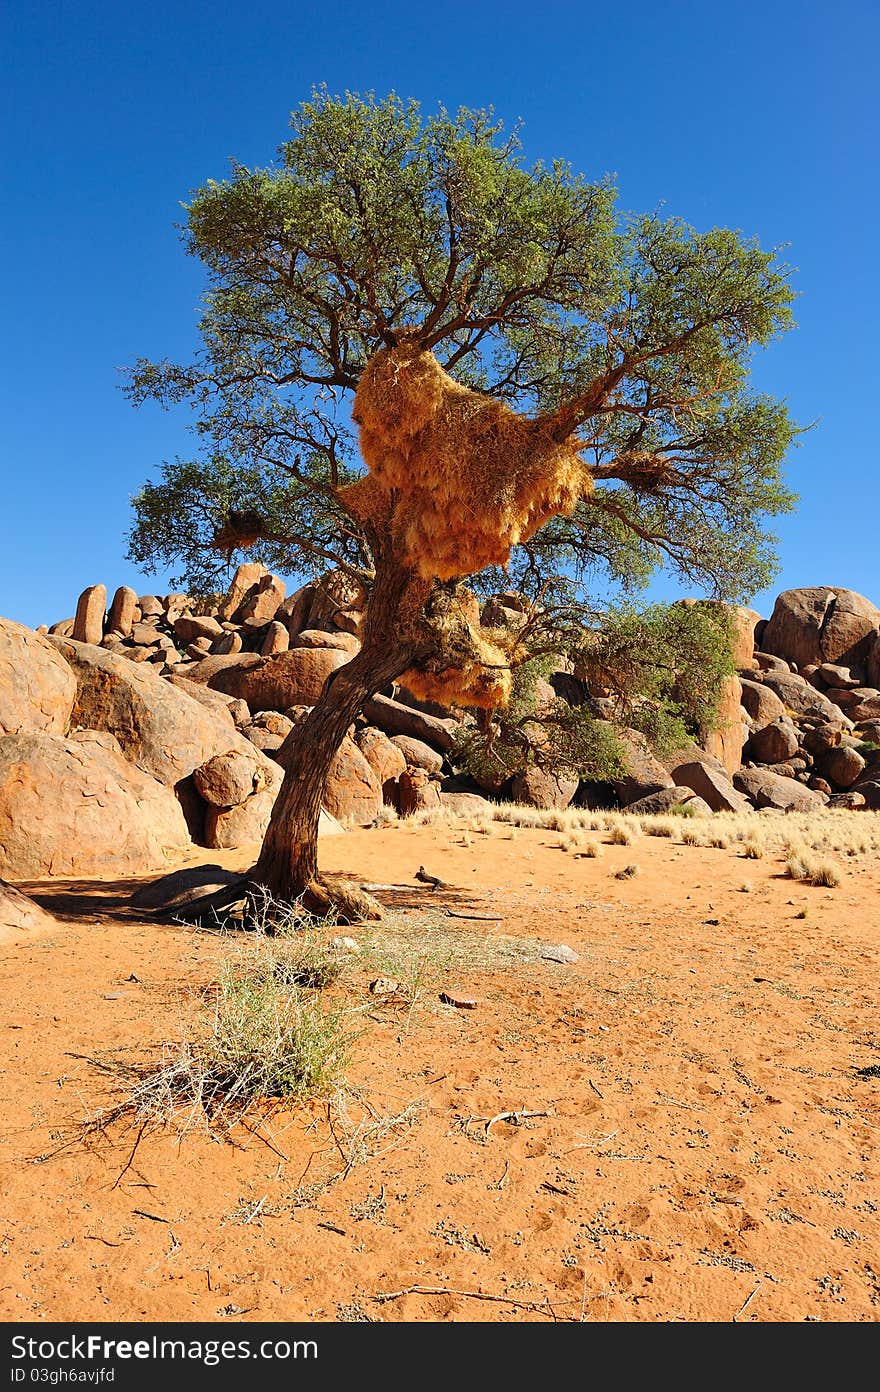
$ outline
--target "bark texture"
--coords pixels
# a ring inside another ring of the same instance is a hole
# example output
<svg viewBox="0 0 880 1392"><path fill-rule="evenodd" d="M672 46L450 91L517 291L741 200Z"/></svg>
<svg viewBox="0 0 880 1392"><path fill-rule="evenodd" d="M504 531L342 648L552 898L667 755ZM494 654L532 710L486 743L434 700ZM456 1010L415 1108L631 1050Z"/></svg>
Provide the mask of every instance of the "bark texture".
<svg viewBox="0 0 880 1392"><path fill-rule="evenodd" d="M335 907L344 918L375 914L379 907L352 885L319 877L317 862L318 822L330 767L342 741L365 701L424 656L425 637L419 622L431 585L391 558L379 558L367 611L361 650L349 663L330 674L322 696L307 718L288 737L287 771L275 804L252 880L286 903L299 898L309 912L324 913Z"/></svg>

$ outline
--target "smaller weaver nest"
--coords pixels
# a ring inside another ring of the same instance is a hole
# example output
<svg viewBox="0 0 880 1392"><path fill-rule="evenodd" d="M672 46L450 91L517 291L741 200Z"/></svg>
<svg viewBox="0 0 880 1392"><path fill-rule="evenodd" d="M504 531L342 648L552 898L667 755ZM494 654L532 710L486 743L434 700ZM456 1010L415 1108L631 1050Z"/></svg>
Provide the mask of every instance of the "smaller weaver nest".
<svg viewBox="0 0 880 1392"><path fill-rule="evenodd" d="M266 524L263 518L254 510L228 511L222 525L215 530L212 539L212 548L230 553L237 549L246 549L252 546L265 535Z"/></svg>
<svg viewBox="0 0 880 1392"><path fill-rule="evenodd" d="M446 704L493 709L507 704L512 690L511 663L516 657L516 635L508 630L481 627L479 621L479 604L474 595L462 586L451 589L438 589L427 603L422 621L435 648L435 654L397 678L418 699L439 701Z"/></svg>
<svg viewBox="0 0 880 1392"><path fill-rule="evenodd" d="M499 401L455 383L430 352L405 344L376 352L361 375L352 416L359 426L361 451L370 474L339 492L346 505L359 519L391 528L410 564L426 578L448 579L472 573L491 565L506 566L512 547L532 536L552 515L572 513L578 501L592 490L592 481L575 442L557 443L547 420L524 418Z"/></svg>
<svg viewBox="0 0 880 1392"><path fill-rule="evenodd" d="M674 464L664 456L647 451L627 451L619 453L615 461L616 475L636 490L651 494L659 492L673 484L678 476L678 472Z"/></svg>

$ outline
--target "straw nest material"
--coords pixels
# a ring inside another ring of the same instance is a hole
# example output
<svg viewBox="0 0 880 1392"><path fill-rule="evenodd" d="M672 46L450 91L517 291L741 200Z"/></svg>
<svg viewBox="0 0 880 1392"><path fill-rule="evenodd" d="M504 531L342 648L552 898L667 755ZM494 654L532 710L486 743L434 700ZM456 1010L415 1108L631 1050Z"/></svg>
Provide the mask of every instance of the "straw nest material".
<svg viewBox="0 0 880 1392"><path fill-rule="evenodd" d="M265 535L266 524L263 518L254 510L227 512L222 525L215 530L211 543L215 549L230 553L239 548L244 549L251 547Z"/></svg>
<svg viewBox="0 0 880 1392"><path fill-rule="evenodd" d="M516 640L502 630L481 628L479 622L479 605L472 593L459 586L451 591L441 589L434 592L425 608L423 623L434 643L434 654L400 676L399 680L416 698L469 707L495 708L507 704L512 690L511 663Z"/></svg>
<svg viewBox="0 0 880 1392"><path fill-rule="evenodd" d="M573 441L561 444L552 439L548 423L516 414L506 404L457 384L430 353L406 344L378 351L366 366L357 390L353 415L360 429L360 447L370 475L339 492L347 507L362 520L390 526L410 564L427 578L445 579L473 573L489 565L507 565L512 547L530 537L551 515L571 513L579 500L592 489L591 479Z"/></svg>

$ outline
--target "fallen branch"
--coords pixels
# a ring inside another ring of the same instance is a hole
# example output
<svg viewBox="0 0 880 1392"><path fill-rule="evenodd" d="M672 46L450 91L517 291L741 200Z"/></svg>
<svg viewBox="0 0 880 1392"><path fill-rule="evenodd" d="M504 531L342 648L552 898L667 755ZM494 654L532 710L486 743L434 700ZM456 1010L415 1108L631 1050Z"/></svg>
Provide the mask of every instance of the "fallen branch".
<svg viewBox="0 0 880 1392"><path fill-rule="evenodd" d="M545 1111L534 1111L522 1109L518 1111L503 1111L489 1118L479 1117L472 1117L468 1118L467 1126L477 1122L485 1123L484 1135L488 1137L494 1125L502 1121L506 1121L515 1126L519 1126L527 1119L548 1117L552 1114Z"/></svg>
<svg viewBox="0 0 880 1392"><path fill-rule="evenodd" d="M459 919L463 919L473 921L486 921L499 922L502 916L500 914L488 915L482 915L457 912L447 908L446 912L447 916Z"/></svg>
<svg viewBox="0 0 880 1392"><path fill-rule="evenodd" d="M737 1312L732 1317L732 1322L737 1322L739 1318L744 1312L755 1296L763 1283L759 1280L754 1289L744 1302Z"/></svg>
<svg viewBox="0 0 880 1392"><path fill-rule="evenodd" d="M484 1292L442 1287L434 1287L414 1285L395 1292L380 1292L369 1297L380 1304L412 1295L441 1296L445 1295L508 1304L516 1308L542 1312L554 1319L553 1307L548 1300L542 1303L521 1301L511 1298Z"/></svg>

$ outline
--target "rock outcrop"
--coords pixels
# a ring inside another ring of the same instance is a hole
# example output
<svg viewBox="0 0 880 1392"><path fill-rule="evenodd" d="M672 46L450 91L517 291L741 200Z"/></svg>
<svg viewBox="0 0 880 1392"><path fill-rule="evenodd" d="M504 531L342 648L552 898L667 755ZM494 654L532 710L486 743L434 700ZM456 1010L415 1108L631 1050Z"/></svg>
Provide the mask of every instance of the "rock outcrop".
<svg viewBox="0 0 880 1392"><path fill-rule="evenodd" d="M172 791L136 767L101 739L81 740L39 732L0 738L0 876L14 880L56 876L127 874L165 867L169 858L184 853L191 845L182 810Z"/></svg>
<svg viewBox="0 0 880 1392"><path fill-rule="evenodd" d="M0 947L25 943L35 936L44 934L61 928L59 921L30 898L0 878Z"/></svg>
<svg viewBox="0 0 880 1392"><path fill-rule="evenodd" d="M150 670L102 649L67 639L49 638L73 671L77 683L71 723L86 729L109 731L116 736L126 757L139 768L168 786L174 786L219 753L238 747L245 753L253 752L247 742L229 724L228 718L194 699Z"/></svg>
<svg viewBox="0 0 880 1392"><path fill-rule="evenodd" d="M64 734L68 728L76 692L76 680L68 665L55 649L52 639L9 620L0 619L0 736L36 731Z"/></svg>
<svg viewBox="0 0 880 1392"><path fill-rule="evenodd" d="M762 637L761 648L796 664L800 671L809 664L841 663L847 666L864 661L880 628L880 611L868 599L853 591L836 587L808 587L783 592L776 601L773 612Z"/></svg>
<svg viewBox="0 0 880 1392"><path fill-rule="evenodd" d="M82 592L74 617L53 625L49 637L0 620L0 735L47 734L78 750L78 759L136 770L176 796L176 808L199 843L226 848L263 838L292 740L335 672L359 652L365 597L357 580L337 570L286 596L284 582L257 562L240 565L227 594L199 604L184 594L138 596L127 586L117 590L106 613L106 590L99 584ZM369 825L389 803L403 815L443 805L486 807L474 788L550 809L580 802L647 809L682 805L740 812L752 807L880 806L880 671L880 610L859 594L836 587L816 587L780 594L769 623L745 607L724 606L732 627L735 675L725 681L716 728L689 750L658 760L635 730L622 733L627 772L609 785L583 784L536 767L455 781L462 712L418 699L401 686L369 699L334 761L326 796L328 810L345 823ZM614 718L603 690L592 690L563 663L540 683L535 727L554 702L590 706L602 718ZM472 605L472 621L509 630L521 625L529 607L522 596L506 593ZM129 836L126 864L158 855L155 837L139 851Z"/></svg>

